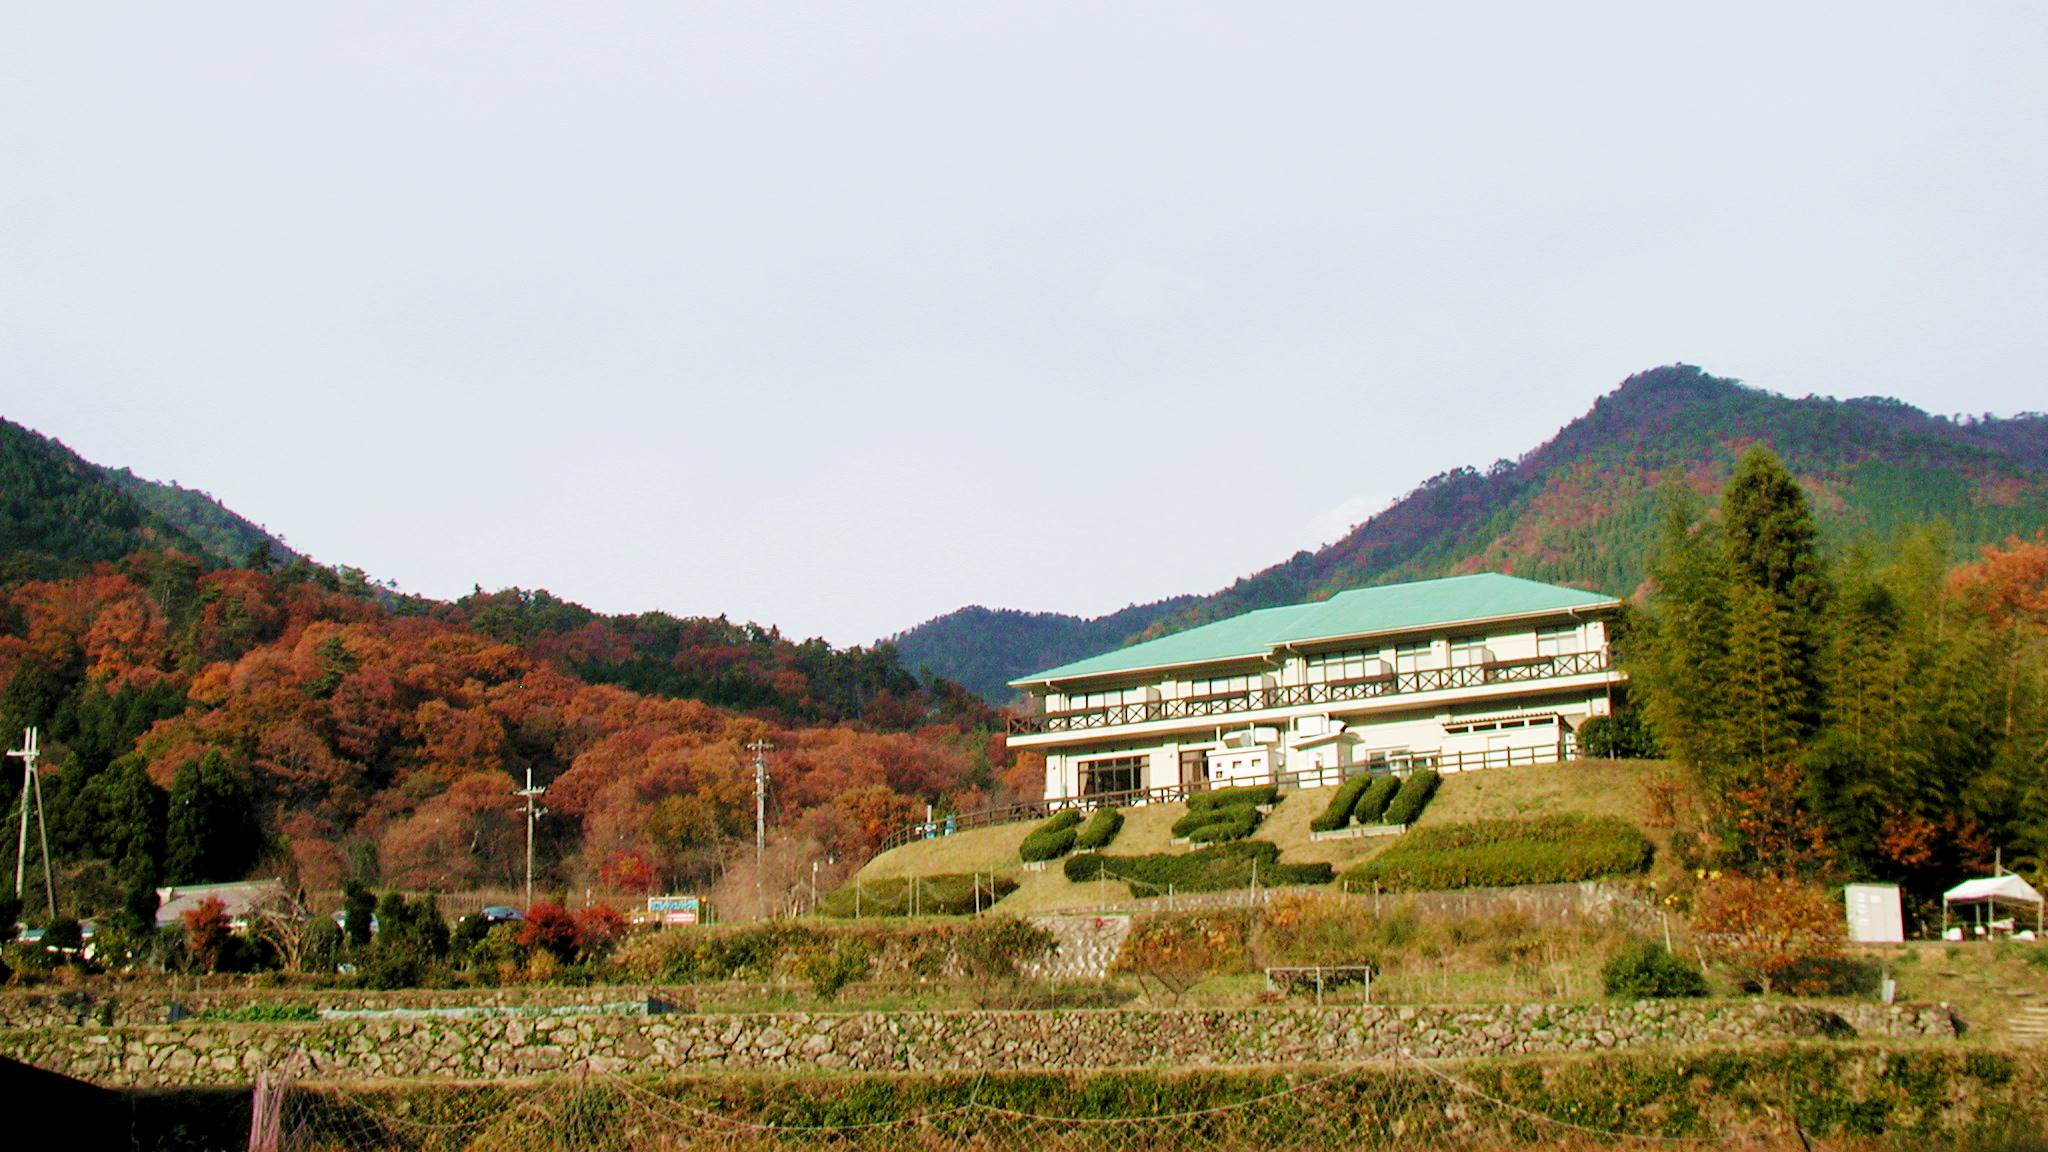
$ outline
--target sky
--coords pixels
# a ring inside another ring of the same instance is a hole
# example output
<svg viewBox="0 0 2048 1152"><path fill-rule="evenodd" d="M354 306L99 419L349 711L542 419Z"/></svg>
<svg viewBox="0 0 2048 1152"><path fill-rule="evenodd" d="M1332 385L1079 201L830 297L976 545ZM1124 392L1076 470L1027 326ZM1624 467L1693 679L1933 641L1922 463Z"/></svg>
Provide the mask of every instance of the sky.
<svg viewBox="0 0 2048 1152"><path fill-rule="evenodd" d="M1091 615L1177 593L1204 592L1337 536L1434 473L1526 453L1634 371L1680 361L1789 395L1890 395L1939 413L2048 409L2048 7L2025 2L1651 5L656 3L45 4L6 0L0 48L0 415L57 437L90 459L207 491L309 554L431 596L536 586L598 609L726 616L861 644L970 603Z"/></svg>

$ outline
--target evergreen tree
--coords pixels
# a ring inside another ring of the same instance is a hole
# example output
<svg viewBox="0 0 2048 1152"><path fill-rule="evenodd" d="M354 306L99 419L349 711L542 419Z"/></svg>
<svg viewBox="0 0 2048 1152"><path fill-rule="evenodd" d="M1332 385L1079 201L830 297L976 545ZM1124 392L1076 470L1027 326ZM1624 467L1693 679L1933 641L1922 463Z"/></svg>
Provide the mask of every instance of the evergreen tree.
<svg viewBox="0 0 2048 1152"><path fill-rule="evenodd" d="M1682 763L1704 775L1729 757L1724 701L1719 688L1726 675L1729 583L1720 545L1711 525L1700 523L1698 501L1674 479L1661 491L1660 545L1651 566L1650 610L1634 620L1622 647L1625 660L1659 744Z"/></svg>
<svg viewBox="0 0 2048 1152"><path fill-rule="evenodd" d="M1781 635L1786 664L1774 672L1784 679L1771 690L1795 738L1810 735L1820 722L1822 691L1818 637L1831 594L1824 563L1818 549L1818 530L1804 494L1793 477L1769 450L1758 444L1746 454L1722 496L1722 527L1727 559L1735 583L1767 595L1777 612L1776 627Z"/></svg>
<svg viewBox="0 0 2048 1152"><path fill-rule="evenodd" d="M186 884L241 880L259 859L264 848L264 830L260 819L258 788L248 768L215 748L178 768L170 791L164 868L170 882Z"/></svg>

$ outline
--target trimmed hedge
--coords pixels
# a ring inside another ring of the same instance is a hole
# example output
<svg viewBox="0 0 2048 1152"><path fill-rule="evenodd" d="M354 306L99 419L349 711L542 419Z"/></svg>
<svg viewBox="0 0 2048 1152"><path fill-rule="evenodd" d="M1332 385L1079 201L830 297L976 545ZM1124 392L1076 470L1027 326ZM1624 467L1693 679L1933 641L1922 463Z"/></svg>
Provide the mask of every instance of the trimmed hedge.
<svg viewBox="0 0 2048 1152"><path fill-rule="evenodd" d="M1417 890L1573 882L1645 871L1651 862L1652 845L1634 825L1615 817L1562 814L1534 818L1482 820L1412 829L1379 854L1347 871L1344 878L1354 884Z"/></svg>
<svg viewBox="0 0 2048 1152"><path fill-rule="evenodd" d="M1020 857L1026 862L1048 861L1066 855L1074 846L1077 836L1075 830L1083 818L1078 812L1070 809L1057 813L1025 837L1019 848Z"/></svg>
<svg viewBox="0 0 2048 1152"><path fill-rule="evenodd" d="M1381 821L1387 824L1411 825L1433 797L1441 781L1440 775L1434 770L1423 769L1413 773L1405 779L1387 807Z"/></svg>
<svg viewBox="0 0 2048 1152"><path fill-rule="evenodd" d="M1079 831L1074 842L1074 848L1085 851L1096 851L1110 843L1119 832L1125 820L1119 809L1105 808L1096 811Z"/></svg>
<svg viewBox="0 0 2048 1152"><path fill-rule="evenodd" d="M1270 805L1276 802L1278 797L1278 785L1270 785L1228 788L1191 794L1186 801L1190 812L1241 805L1251 806Z"/></svg>
<svg viewBox="0 0 2048 1152"><path fill-rule="evenodd" d="M836 918L904 916L912 913L912 878L916 883L915 904L917 915L972 915L977 909L976 884L979 888L978 907L985 912L991 904L1017 889L1017 882L1005 876L949 874L925 877L893 879L862 882L857 886L850 884L835 891L819 903L819 912Z"/></svg>
<svg viewBox="0 0 2048 1152"><path fill-rule="evenodd" d="M1095 853L1077 853L1066 860L1063 871L1070 881L1120 880L1131 884L1135 896L1164 894L1170 885L1177 892L1214 891L1248 887L1255 873L1260 884L1276 886L1331 883L1335 875L1329 864L1282 864L1278 846L1266 841L1239 841L1215 845L1188 853L1135 856L1112 856Z"/></svg>
<svg viewBox="0 0 2048 1152"><path fill-rule="evenodd" d="M1310 821L1311 831L1322 832L1335 831L1347 825L1361 797L1368 787L1375 782L1371 775L1362 775L1346 781L1340 785L1323 812Z"/></svg>
<svg viewBox="0 0 2048 1152"><path fill-rule="evenodd" d="M1355 822L1361 825L1379 823L1403 782L1401 778L1390 775L1373 778L1371 785L1360 798L1352 814Z"/></svg>
<svg viewBox="0 0 2048 1152"><path fill-rule="evenodd" d="M1247 838L1263 819L1258 806L1272 804L1277 800L1278 790L1276 784L1252 787L1230 788L1195 794L1188 798L1188 812L1172 826L1172 836L1208 844L1215 844Z"/></svg>
<svg viewBox="0 0 2048 1152"><path fill-rule="evenodd" d="M1261 815L1255 807L1242 805L1222 809L1190 813L1175 824L1172 830L1176 836L1183 836L1193 842L1213 844L1246 839L1261 821Z"/></svg>

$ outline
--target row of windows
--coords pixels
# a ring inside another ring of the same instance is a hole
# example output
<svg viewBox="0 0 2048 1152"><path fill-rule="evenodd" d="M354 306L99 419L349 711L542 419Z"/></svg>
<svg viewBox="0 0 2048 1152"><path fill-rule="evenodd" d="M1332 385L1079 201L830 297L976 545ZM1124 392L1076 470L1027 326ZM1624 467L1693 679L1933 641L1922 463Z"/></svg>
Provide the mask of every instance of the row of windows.
<svg viewBox="0 0 2048 1152"><path fill-rule="evenodd" d="M1355 680L1389 671L1409 673L1433 666L1434 646L1427 640L1400 644L1392 648L1355 649L1311 654L1305 658L1306 678L1311 684ZM1262 681L1260 676L1245 674L1194 679L1181 684L1176 695L1187 697L1219 696L1250 691ZM1585 650L1580 627L1568 624L1535 630L1537 656L1548 657L1578 653ZM1143 687L1070 694L1064 706L1071 710L1092 710L1145 702L1148 694ZM1462 667L1486 663L1495 657L1485 636L1456 638L1449 643L1450 666Z"/></svg>

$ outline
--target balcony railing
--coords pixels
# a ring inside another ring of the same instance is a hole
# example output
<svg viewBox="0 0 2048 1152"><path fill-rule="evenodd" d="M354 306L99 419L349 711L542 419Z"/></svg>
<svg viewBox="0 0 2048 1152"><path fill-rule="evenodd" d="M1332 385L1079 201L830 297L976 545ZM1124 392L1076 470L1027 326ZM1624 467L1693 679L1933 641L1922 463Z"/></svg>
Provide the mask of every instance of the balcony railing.
<svg viewBox="0 0 2048 1152"><path fill-rule="evenodd" d="M1009 718L1008 733L1018 735L1079 731L1159 721L1195 719L1290 707L1349 703L1386 697L1455 689L1530 682L1608 671L1613 666L1605 648L1594 651L1472 665L1385 673L1377 676L1319 683L1253 688L1244 691L1190 698L1119 704Z"/></svg>

